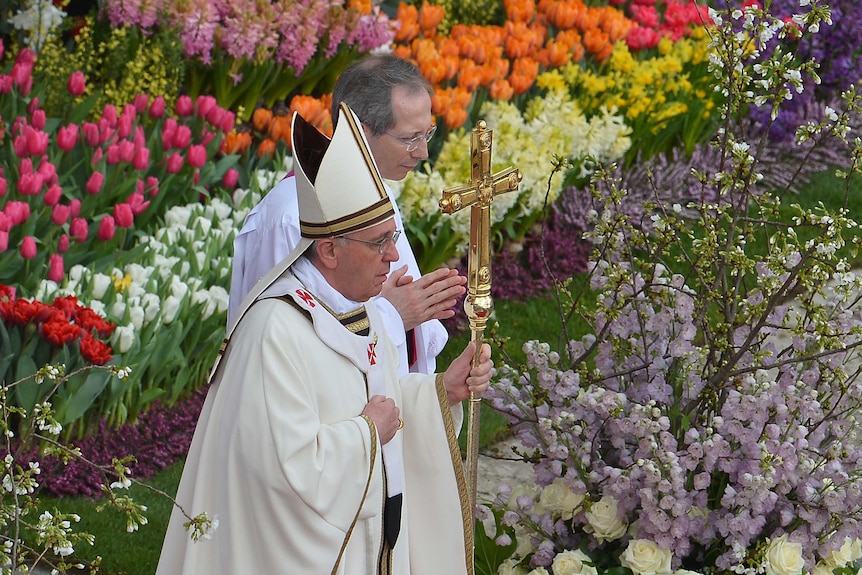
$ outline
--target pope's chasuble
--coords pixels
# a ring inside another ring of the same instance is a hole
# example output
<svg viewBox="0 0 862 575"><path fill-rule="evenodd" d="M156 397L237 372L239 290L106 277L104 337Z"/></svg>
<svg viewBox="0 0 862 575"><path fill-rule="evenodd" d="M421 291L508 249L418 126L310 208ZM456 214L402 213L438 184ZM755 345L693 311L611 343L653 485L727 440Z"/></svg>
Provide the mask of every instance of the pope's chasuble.
<svg viewBox="0 0 862 575"><path fill-rule="evenodd" d="M375 307L367 305L367 330L361 314L337 314L287 271L241 318L216 370L193 438L176 501L191 517L203 512L219 520L210 538L193 542L183 525L188 519L177 509L173 510L156 575L335 574L459 575L473 572L465 545L465 528L470 517L456 429L460 428L460 407L451 410L439 375L410 374L398 380L395 363L385 360L398 352L380 329ZM371 419L359 415L370 398L377 393L395 399L405 425L386 446L381 446ZM383 522L386 500L399 493L403 498L399 532L393 552L384 551Z"/></svg>

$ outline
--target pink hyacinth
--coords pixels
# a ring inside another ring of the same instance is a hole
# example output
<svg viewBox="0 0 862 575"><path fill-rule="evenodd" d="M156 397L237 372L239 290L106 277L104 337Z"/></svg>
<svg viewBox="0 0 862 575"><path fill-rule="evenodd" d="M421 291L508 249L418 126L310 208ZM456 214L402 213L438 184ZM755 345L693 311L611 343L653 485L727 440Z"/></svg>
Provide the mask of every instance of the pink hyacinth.
<svg viewBox="0 0 862 575"><path fill-rule="evenodd" d="M82 95L85 91L86 87L85 77L82 71L75 71L70 76L67 85L68 90L71 95L77 97Z"/></svg>
<svg viewBox="0 0 862 575"><path fill-rule="evenodd" d="M99 239L105 241L112 239L115 234L115 222L113 217L109 215L105 215L101 219L97 234Z"/></svg>
<svg viewBox="0 0 862 575"><path fill-rule="evenodd" d="M104 175L100 172L93 172L89 178L85 187L86 191L90 194L94 195L99 193L103 184L104 180Z"/></svg>
<svg viewBox="0 0 862 575"><path fill-rule="evenodd" d="M62 255L58 254L51 254L49 257L49 265L48 280L60 283L64 276L64 261Z"/></svg>
<svg viewBox="0 0 862 575"><path fill-rule="evenodd" d="M37 248L34 236L27 236L23 238L20 248L20 252L22 256L26 259L32 259L36 257L37 253Z"/></svg>

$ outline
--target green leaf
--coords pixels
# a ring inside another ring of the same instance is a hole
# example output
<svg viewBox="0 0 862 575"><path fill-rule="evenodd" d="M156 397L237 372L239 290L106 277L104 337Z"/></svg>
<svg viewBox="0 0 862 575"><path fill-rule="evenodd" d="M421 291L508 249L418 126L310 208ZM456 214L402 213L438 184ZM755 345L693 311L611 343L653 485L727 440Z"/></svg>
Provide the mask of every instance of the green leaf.
<svg viewBox="0 0 862 575"><path fill-rule="evenodd" d="M78 385L74 391L67 389L67 397L55 402L57 420L65 426L83 417L88 410L106 387L112 375L110 372L102 370L91 370L83 378L83 382Z"/></svg>
<svg viewBox="0 0 862 575"><path fill-rule="evenodd" d="M514 553L517 547L517 541L513 527L502 525L502 510L492 510L496 529L494 538L487 536L484 524L480 521L475 521L474 536L476 564L475 563L476 573L480 575L496 575L499 566ZM510 544L503 546L496 544L495 539L503 534L507 534L511 540Z"/></svg>
<svg viewBox="0 0 862 575"><path fill-rule="evenodd" d="M32 376L38 369L33 359L30 355L22 355L19 359L16 367L15 380L18 381L29 378L15 386L14 391L19 406L30 412L38 401L43 392L40 384L36 383ZM47 386L43 389L49 389Z"/></svg>

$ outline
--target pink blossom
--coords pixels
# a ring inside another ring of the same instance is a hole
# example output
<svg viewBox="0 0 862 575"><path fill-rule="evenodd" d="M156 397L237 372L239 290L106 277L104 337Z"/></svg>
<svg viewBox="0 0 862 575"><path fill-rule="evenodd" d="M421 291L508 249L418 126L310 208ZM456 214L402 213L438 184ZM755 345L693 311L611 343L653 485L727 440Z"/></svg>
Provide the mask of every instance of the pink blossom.
<svg viewBox="0 0 862 575"><path fill-rule="evenodd" d="M60 226L66 223L70 215L70 210L69 206L61 204L57 204L53 206L52 215L51 217L54 224Z"/></svg>
<svg viewBox="0 0 862 575"><path fill-rule="evenodd" d="M20 248L20 252L22 256L26 259L32 259L36 256L38 252L34 236L27 236L23 238Z"/></svg>
<svg viewBox="0 0 862 575"><path fill-rule="evenodd" d="M43 176L46 185L56 184L58 182L58 178L55 165L49 160L47 156L43 156L37 171Z"/></svg>
<svg viewBox="0 0 862 575"><path fill-rule="evenodd" d="M58 253L66 253L70 246L70 240L68 234L62 234L58 240Z"/></svg>
<svg viewBox="0 0 862 575"><path fill-rule="evenodd" d="M130 195L127 201L128 204L131 208L134 215L138 215L144 212L151 203L148 201L144 201L144 195L142 191L136 191ZM138 184L143 184L143 182L139 180Z"/></svg>
<svg viewBox="0 0 862 575"><path fill-rule="evenodd" d="M127 138L131 135L134 119L134 107L130 106L133 112L132 116L124 111L120 116L117 125L117 133L119 138Z"/></svg>
<svg viewBox="0 0 862 575"><path fill-rule="evenodd" d="M104 153L102 148L99 147L94 150L93 155L90 160L91 166L95 167L99 162L102 158Z"/></svg>
<svg viewBox="0 0 862 575"><path fill-rule="evenodd" d="M151 118L162 118L164 115L166 105L165 100L162 96L159 96L154 99L149 109L149 114Z"/></svg>
<svg viewBox="0 0 862 575"><path fill-rule="evenodd" d="M187 155L187 160L190 166L197 168L199 168L206 164L207 156L206 147L196 144L190 146Z"/></svg>
<svg viewBox="0 0 862 575"><path fill-rule="evenodd" d="M30 122L33 127L38 130L43 130L45 126L46 122L46 112L42 109L34 110L31 116Z"/></svg>
<svg viewBox="0 0 862 575"><path fill-rule="evenodd" d="M9 235L8 231L4 231L0 230L0 252L4 252L8 249Z"/></svg>
<svg viewBox="0 0 862 575"><path fill-rule="evenodd" d="M33 83L32 72L33 64L27 64L17 63L12 66L11 75L16 86L17 86L20 93L25 96L29 95Z"/></svg>
<svg viewBox="0 0 862 575"><path fill-rule="evenodd" d="M84 73L80 71L75 71L70 76L67 84L67 88L71 95L76 97L80 96L84 93L86 86Z"/></svg>
<svg viewBox="0 0 862 575"><path fill-rule="evenodd" d="M56 140L58 147L62 150L67 152L73 149L77 142L79 130L78 132L78 124L68 124L70 125L61 127L58 131Z"/></svg>
<svg viewBox="0 0 862 575"><path fill-rule="evenodd" d="M7 203L4 212L9 219L12 227L16 226L26 221L30 215L30 207L28 203L19 201L11 201Z"/></svg>
<svg viewBox="0 0 862 575"><path fill-rule="evenodd" d="M167 160L166 171L169 173L177 173L183 168L184 161L183 157L179 153L175 152L169 156Z"/></svg>
<svg viewBox="0 0 862 575"><path fill-rule="evenodd" d="M13 79L10 75L6 74L0 74L0 94L8 94L11 92L13 84Z"/></svg>
<svg viewBox="0 0 862 575"><path fill-rule="evenodd" d="M114 218L116 225L122 228L128 228L132 226L134 222L134 214L131 206L126 203L121 203L114 206Z"/></svg>
<svg viewBox="0 0 862 575"><path fill-rule="evenodd" d="M17 183L17 191L23 195L38 195L42 189L44 181L42 175L37 172L32 172L34 173L22 174Z"/></svg>
<svg viewBox="0 0 862 575"><path fill-rule="evenodd" d="M110 144L105 152L106 162L108 166L112 166L117 165L120 161L120 155L119 146L116 144Z"/></svg>
<svg viewBox="0 0 862 575"><path fill-rule="evenodd" d="M173 147L180 149L184 149L190 145L192 135L191 130L187 125L179 125L173 135L172 143Z"/></svg>
<svg viewBox="0 0 862 575"><path fill-rule="evenodd" d="M62 187L58 184L55 183L50 186L43 197L44 203L48 206L53 206L57 205L62 195Z"/></svg>
<svg viewBox="0 0 862 575"><path fill-rule="evenodd" d="M105 215L101 219L97 234L99 239L105 241L112 239L115 234L115 225L114 218L109 215Z"/></svg>
<svg viewBox="0 0 862 575"><path fill-rule="evenodd" d="M134 143L128 140L123 140L118 143L120 161L126 163L130 163L134 157L135 152L135 148Z"/></svg>
<svg viewBox="0 0 862 575"><path fill-rule="evenodd" d="M205 118L213 108L217 106L216 100L213 96L207 95L202 95L197 97L196 103L197 113L200 118Z"/></svg>
<svg viewBox="0 0 862 575"><path fill-rule="evenodd" d="M84 139L87 145L91 147L95 147L99 145L100 141L100 135L98 126L96 124L89 122L85 122L82 127L84 135Z"/></svg>
<svg viewBox="0 0 862 575"><path fill-rule="evenodd" d="M218 106L214 106L206 115L206 119L212 126L216 127L220 127L222 124L225 113L226 113L224 109Z"/></svg>
<svg viewBox="0 0 862 575"><path fill-rule="evenodd" d="M109 127L114 128L116 127L118 119L118 114L116 106L112 104L108 104L104 106L103 113L101 119L105 121Z"/></svg>
<svg viewBox="0 0 862 575"><path fill-rule="evenodd" d="M158 194L159 188L159 181L157 177L153 176L148 176L146 180L145 187L150 197L154 197Z"/></svg>
<svg viewBox="0 0 862 575"><path fill-rule="evenodd" d="M79 215L81 208L81 203L80 199L75 198L70 201L71 216L76 217Z"/></svg>
<svg viewBox="0 0 862 575"><path fill-rule="evenodd" d="M6 179L1 176L0 177L0 197L4 196L6 194L7 188L7 183Z"/></svg>
<svg viewBox="0 0 862 575"><path fill-rule="evenodd" d="M179 117L188 117L192 115L194 111L194 106L191 98L185 95L181 95L177 100L175 104L175 111Z"/></svg>
<svg viewBox="0 0 862 575"><path fill-rule="evenodd" d="M230 168L225 173L223 177L222 183L226 188L231 189L235 188L238 182L238 173L236 169Z"/></svg>
<svg viewBox="0 0 862 575"><path fill-rule="evenodd" d="M27 138L27 151L30 155L39 156L46 153L49 141L49 137L46 132L29 127L26 127L24 133Z"/></svg>
<svg viewBox="0 0 862 575"><path fill-rule="evenodd" d="M225 111L220 128L223 132L228 133L234 129L235 125L236 117L234 112L229 111Z"/></svg>
<svg viewBox="0 0 862 575"><path fill-rule="evenodd" d="M87 221L83 218L79 218L75 217L72 221L70 225L69 233L72 239L79 243L81 243L87 240L89 231Z"/></svg>
<svg viewBox="0 0 862 575"><path fill-rule="evenodd" d="M135 149L134 157L132 164L134 169L143 171L149 167L150 161L150 150L144 146L140 146Z"/></svg>
<svg viewBox="0 0 862 575"><path fill-rule="evenodd" d="M99 137L100 143L105 143L112 139L116 131L116 117L115 122L112 126L110 119L103 117L97 122L99 129Z"/></svg>
<svg viewBox="0 0 862 575"><path fill-rule="evenodd" d="M139 94L134 97L133 105L135 110L138 114L142 114L146 112L148 108L149 102L149 96L146 94Z"/></svg>
<svg viewBox="0 0 862 575"><path fill-rule="evenodd" d="M0 231L8 232L12 228L12 223L9 217L2 211L0 211Z"/></svg>
<svg viewBox="0 0 862 575"><path fill-rule="evenodd" d="M49 265L48 280L60 283L64 276L64 263L62 255L58 254L51 254L49 257Z"/></svg>
<svg viewBox="0 0 862 575"><path fill-rule="evenodd" d="M94 195L99 193L103 184L104 180L104 175L100 172L97 171L92 173L87 182L85 188L88 193Z"/></svg>

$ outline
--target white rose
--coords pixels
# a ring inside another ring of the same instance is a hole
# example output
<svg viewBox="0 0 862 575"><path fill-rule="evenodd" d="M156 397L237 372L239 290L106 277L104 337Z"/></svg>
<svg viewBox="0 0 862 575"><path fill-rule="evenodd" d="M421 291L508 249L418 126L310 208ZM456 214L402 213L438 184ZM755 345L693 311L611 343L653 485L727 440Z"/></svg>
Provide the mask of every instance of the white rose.
<svg viewBox="0 0 862 575"><path fill-rule="evenodd" d="M862 557L862 540L858 539L854 540L846 536L844 542L840 549L831 551L824 559L824 563L833 569L844 567Z"/></svg>
<svg viewBox="0 0 862 575"><path fill-rule="evenodd" d="M801 574L804 568L804 561L802 555L802 545L799 543L790 542L785 534L771 542L766 554L766 562L765 569L766 575L797 575Z"/></svg>
<svg viewBox="0 0 862 575"><path fill-rule="evenodd" d="M570 488L562 478L556 478L554 482L543 489L540 496L540 503L543 508L552 513L559 515L562 519L567 520L572 518L575 510L583 503L584 496L572 492Z"/></svg>
<svg viewBox="0 0 862 575"><path fill-rule="evenodd" d="M555 575L597 575L596 567L585 563L593 563L590 557L579 550L568 550L557 554L552 563L552 570Z"/></svg>
<svg viewBox="0 0 862 575"><path fill-rule="evenodd" d="M497 570L497 575L527 575L527 569L524 567L518 564L519 560L513 558L509 558L500 565Z"/></svg>
<svg viewBox="0 0 862 575"><path fill-rule="evenodd" d="M621 537L626 533L627 525L620 516L618 510L618 503L615 498L608 496L603 496L601 500L590 505L588 510L585 515L588 523L585 527L588 532L591 531L600 542L605 541L611 541Z"/></svg>
<svg viewBox="0 0 862 575"><path fill-rule="evenodd" d="M672 554L669 550L662 548L652 541L643 539L635 539L630 541L620 558L621 565L631 569L635 575L648 574L670 574Z"/></svg>
<svg viewBox="0 0 862 575"><path fill-rule="evenodd" d="M833 567L827 565L821 561L816 564L810 571L810 575L833 575Z"/></svg>

